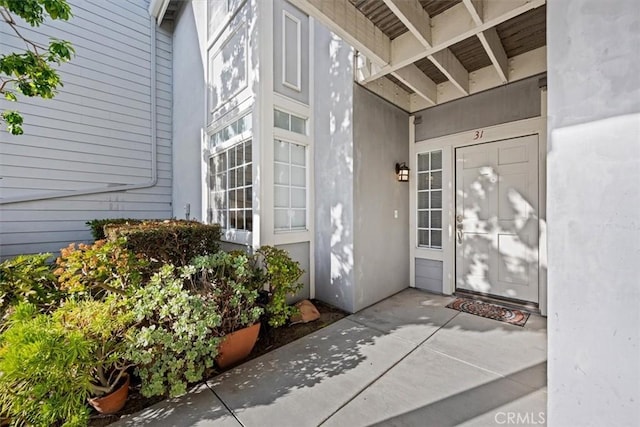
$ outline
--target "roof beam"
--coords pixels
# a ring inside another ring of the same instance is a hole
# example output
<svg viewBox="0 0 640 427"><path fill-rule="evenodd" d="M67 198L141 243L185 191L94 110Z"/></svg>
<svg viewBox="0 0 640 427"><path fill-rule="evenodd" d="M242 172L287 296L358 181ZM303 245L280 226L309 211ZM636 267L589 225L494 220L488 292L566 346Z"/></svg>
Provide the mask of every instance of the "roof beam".
<svg viewBox="0 0 640 427"><path fill-rule="evenodd" d="M434 53L428 57L453 84L465 95L469 94L469 73L463 66L451 51L450 49L446 48Z"/></svg>
<svg viewBox="0 0 640 427"><path fill-rule="evenodd" d="M336 34L379 66L384 66L389 64L391 56L391 40L348 0L288 0L294 5L307 14L314 17Z"/></svg>
<svg viewBox="0 0 640 427"><path fill-rule="evenodd" d="M419 2L418 0L384 0L384 2L389 8L419 41L423 45L429 49L431 46L431 37L430 18Z"/></svg>
<svg viewBox="0 0 640 427"><path fill-rule="evenodd" d="M483 13L484 5L483 0L463 0L463 2L470 14L476 25L482 25L483 21Z"/></svg>
<svg viewBox="0 0 640 427"><path fill-rule="evenodd" d="M501 81L505 84L508 80L508 60L507 55L495 27L477 34L479 39L492 62Z"/></svg>
<svg viewBox="0 0 640 427"><path fill-rule="evenodd" d="M472 37L514 17L546 4L546 0L522 0L498 1L491 0L483 4L483 16L484 22L480 25L476 25L464 4L459 4L436 16L431 19L432 40L433 46L427 50L416 38L412 33L406 33L398 37L391 42L391 60L389 64L380 68L377 72L371 74L364 82L368 82L429 56L465 39Z"/></svg>
<svg viewBox="0 0 640 427"><path fill-rule="evenodd" d="M412 64L395 71L393 75L404 84L413 90L417 94L423 98L432 105L437 104L437 93L436 84L415 65Z"/></svg>

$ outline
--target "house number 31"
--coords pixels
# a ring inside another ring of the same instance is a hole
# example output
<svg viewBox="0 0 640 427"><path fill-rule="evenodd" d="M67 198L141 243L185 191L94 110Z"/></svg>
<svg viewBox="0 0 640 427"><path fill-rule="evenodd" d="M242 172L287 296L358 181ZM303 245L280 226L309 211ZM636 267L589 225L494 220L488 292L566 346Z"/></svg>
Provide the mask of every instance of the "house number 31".
<svg viewBox="0 0 640 427"><path fill-rule="evenodd" d="M483 136L483 130L478 130L474 132L474 135L473 140L477 140L482 138Z"/></svg>

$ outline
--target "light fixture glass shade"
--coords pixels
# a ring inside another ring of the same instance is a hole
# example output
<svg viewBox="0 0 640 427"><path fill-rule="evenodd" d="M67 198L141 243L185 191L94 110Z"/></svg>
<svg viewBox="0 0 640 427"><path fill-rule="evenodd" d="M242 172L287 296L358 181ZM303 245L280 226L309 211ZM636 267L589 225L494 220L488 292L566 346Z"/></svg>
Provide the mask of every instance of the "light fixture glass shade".
<svg viewBox="0 0 640 427"><path fill-rule="evenodd" d="M409 180L409 170L408 166L404 163L396 163L396 167L395 167L397 178L399 182L408 182Z"/></svg>

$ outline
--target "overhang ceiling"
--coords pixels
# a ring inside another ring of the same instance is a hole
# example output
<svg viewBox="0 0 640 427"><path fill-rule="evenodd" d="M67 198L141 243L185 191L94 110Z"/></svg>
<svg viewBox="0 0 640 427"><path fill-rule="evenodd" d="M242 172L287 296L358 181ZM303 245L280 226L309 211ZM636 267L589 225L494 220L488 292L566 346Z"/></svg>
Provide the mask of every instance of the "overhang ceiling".
<svg viewBox="0 0 640 427"><path fill-rule="evenodd" d="M377 94L410 112L426 108L514 81L546 72L546 0L288 0L293 4L323 23L357 50L356 80Z"/></svg>

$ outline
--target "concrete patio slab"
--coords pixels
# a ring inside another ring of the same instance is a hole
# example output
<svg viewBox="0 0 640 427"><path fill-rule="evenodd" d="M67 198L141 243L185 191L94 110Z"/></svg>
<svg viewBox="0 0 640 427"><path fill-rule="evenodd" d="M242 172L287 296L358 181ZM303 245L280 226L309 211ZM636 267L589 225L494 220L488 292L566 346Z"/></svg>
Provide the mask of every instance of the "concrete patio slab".
<svg viewBox="0 0 640 427"><path fill-rule="evenodd" d="M423 346L417 349L325 422L322 426L367 426L372 425L417 426L450 426L457 425L493 412L498 408L504 408L516 400L534 393L536 390L514 381L439 353L434 352ZM534 405L528 410L544 410L544 404Z"/></svg>
<svg viewBox="0 0 640 427"><path fill-rule="evenodd" d="M207 386L206 384L200 384L183 396L161 402L133 415L125 416L112 425L116 427L133 426L142 426L147 425L169 427L185 427L189 426L206 427L237 427L241 425Z"/></svg>
<svg viewBox="0 0 640 427"><path fill-rule="evenodd" d="M372 306L348 317L357 322L373 328L407 340L417 345L421 343L460 312L444 307L456 298L431 294L415 289L407 289L390 297Z"/></svg>
<svg viewBox="0 0 640 427"><path fill-rule="evenodd" d="M538 316L532 315L525 326L521 327L465 313L460 313L425 343L427 348L501 375L505 376L518 373L518 380L532 387L539 387L539 373L544 371L547 357L546 334L546 320ZM538 366L539 372L529 376L521 374L534 366Z"/></svg>
<svg viewBox="0 0 640 427"><path fill-rule="evenodd" d="M209 385L234 413L244 426L276 425L281 426L316 426L373 382L415 347L408 341L396 338L347 319L342 319L326 328L242 365L213 379Z"/></svg>

